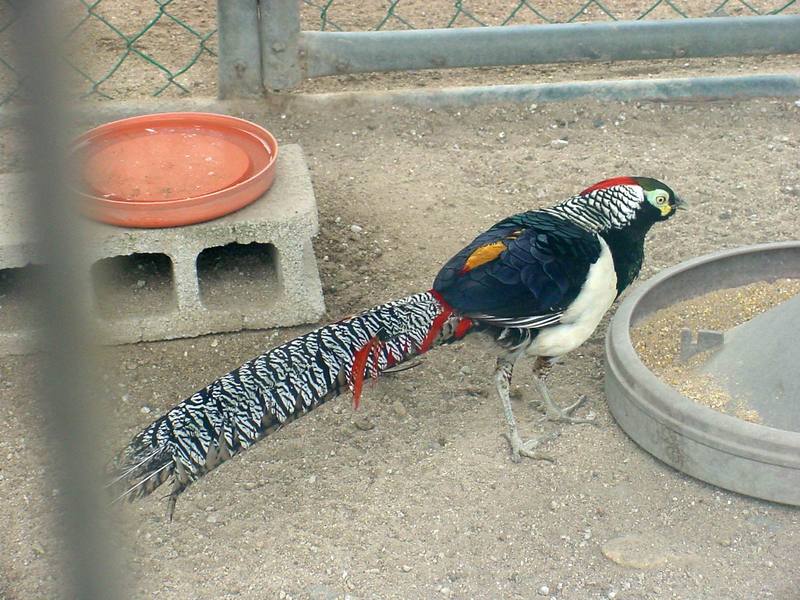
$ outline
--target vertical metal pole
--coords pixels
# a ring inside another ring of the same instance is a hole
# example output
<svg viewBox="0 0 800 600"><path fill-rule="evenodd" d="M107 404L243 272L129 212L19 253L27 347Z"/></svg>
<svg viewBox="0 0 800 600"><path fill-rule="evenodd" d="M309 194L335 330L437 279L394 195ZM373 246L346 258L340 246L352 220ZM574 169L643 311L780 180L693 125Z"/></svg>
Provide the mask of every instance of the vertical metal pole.
<svg viewBox="0 0 800 600"><path fill-rule="evenodd" d="M261 0L262 79L266 90L287 90L296 87L302 79L301 59L299 46L300 30L300 0Z"/></svg>
<svg viewBox="0 0 800 600"><path fill-rule="evenodd" d="M261 81L261 56L258 7L258 0L217 0L217 15L219 38L218 80L219 84L218 94L220 98L252 97L261 95L263 91Z"/></svg>
<svg viewBox="0 0 800 600"><path fill-rule="evenodd" d="M47 0L28 0L17 4L19 12L14 41L24 79L24 95L29 101L24 105L23 122L27 139L27 167L30 174L29 201L46 265L37 296L40 343L45 353L30 358L37 361L37 385L40 396L38 408L46 427L45 435L49 448L49 476L60 491L53 503L64 542L64 579L57 583L59 595L65 598L97 599L119 597L113 592L117 581L103 518L105 511L100 490L101 464L96 454L102 429L96 421L97 411L91 391L87 346L88 332L80 286L84 281L79 253L78 220L65 184L66 126L65 97L59 86L59 54L63 49L58 42L64 33L58 30L61 4Z"/></svg>

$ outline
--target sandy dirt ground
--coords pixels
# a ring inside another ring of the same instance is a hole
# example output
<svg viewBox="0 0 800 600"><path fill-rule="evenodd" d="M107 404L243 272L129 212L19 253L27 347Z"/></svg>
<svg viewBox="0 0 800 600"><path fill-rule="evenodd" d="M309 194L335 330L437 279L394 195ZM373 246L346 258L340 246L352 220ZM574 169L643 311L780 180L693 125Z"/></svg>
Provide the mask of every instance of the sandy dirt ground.
<svg viewBox="0 0 800 600"><path fill-rule="evenodd" d="M364 408L354 414L349 397L341 397L278 432L199 481L181 497L173 523L166 522L159 494L113 512L126 573L126 598L496 598L755 599L793 600L800 597L800 510L726 492L676 472L638 448L611 419L603 394L603 325L582 348L565 358L549 379L552 393L563 404L586 392L593 399L582 412L595 414L599 425L543 425L561 436L546 445L556 462L510 462L500 405L492 390L492 349L477 339L431 353L420 367L367 386ZM691 210L650 232L643 278L689 257L743 244L797 238L800 220L800 107L794 101L764 99L742 102L566 104L445 110L348 108L331 113L244 113L274 131L281 143L301 143L306 153L319 206L321 228L315 244L330 320L430 286L439 265L476 234L510 213L552 204L599 179L620 174L645 174L661 178L692 203ZM0 359L0 532L0 598L52 598L60 586L56 573L58 546L52 534L54 485L45 468L47 440L34 401L35 361L24 357ZM96 436L107 456L173 403L259 352L308 330L310 326L112 348L102 359L105 376L98 405L109 422ZM517 369L514 398L523 435L539 430L536 394L524 364Z"/></svg>

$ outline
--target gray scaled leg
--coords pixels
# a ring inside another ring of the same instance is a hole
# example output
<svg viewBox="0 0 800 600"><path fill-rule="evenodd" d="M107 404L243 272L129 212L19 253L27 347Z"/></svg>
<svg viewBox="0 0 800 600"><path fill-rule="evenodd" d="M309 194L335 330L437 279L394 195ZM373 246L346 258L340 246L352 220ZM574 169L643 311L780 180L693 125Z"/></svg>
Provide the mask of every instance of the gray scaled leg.
<svg viewBox="0 0 800 600"><path fill-rule="evenodd" d="M565 407L561 407L554 403L550 396L545 382L548 374L552 368L553 363L549 358L543 357L537 357L533 367L534 380L541 396L545 407L545 416L540 419L540 421L548 420L557 422L576 423L587 423L596 424L594 418L579 418L570 416L571 413L585 403L589 398L582 394L575 403Z"/></svg>
<svg viewBox="0 0 800 600"><path fill-rule="evenodd" d="M510 444L512 453L512 462L519 462L522 456L535 459L554 461L550 456L534 451L540 444L556 436L551 434L541 435L524 442L520 437L517 427L515 418L513 414L509 392L513 369L513 363L504 358L498 358L494 377L497 391L502 403L504 412L509 428L509 432L506 436Z"/></svg>

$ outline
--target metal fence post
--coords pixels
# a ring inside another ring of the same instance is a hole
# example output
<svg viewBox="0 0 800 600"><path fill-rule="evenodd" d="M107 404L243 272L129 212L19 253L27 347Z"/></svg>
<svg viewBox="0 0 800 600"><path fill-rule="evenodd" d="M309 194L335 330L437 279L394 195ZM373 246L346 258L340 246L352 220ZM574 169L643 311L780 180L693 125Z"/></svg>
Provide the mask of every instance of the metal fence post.
<svg viewBox="0 0 800 600"><path fill-rule="evenodd" d="M262 68L263 85L266 90L286 90L297 86L302 78L299 43L300 33L300 0L261 0Z"/></svg>
<svg viewBox="0 0 800 600"><path fill-rule="evenodd" d="M217 0L217 12L219 43L218 82L219 86L218 93L220 98L259 96L263 91L261 80L261 54L259 28L258 0Z"/></svg>
<svg viewBox="0 0 800 600"><path fill-rule="evenodd" d="M43 440L48 444L50 469L45 485L57 487L60 491L53 500L54 518L60 523L56 535L63 539L64 554L56 563L64 575L52 591L57 597L102 600L124 597L117 594L118 573L110 537L102 493L102 463L97 453L103 423L98 414L100 401L91 382L95 379L91 366L91 323L83 299L86 293L80 276L84 244L77 204L67 185L68 155L67 127L72 123L60 62L63 16L59 11L60 4L44 0L27 0L19 5L19 19L15 26L13 41L28 100L22 107L24 133L27 138L26 159L28 194L25 205L29 209L44 270L35 296L38 343L44 352L34 358L36 380L29 383L39 392L38 412L45 426Z"/></svg>

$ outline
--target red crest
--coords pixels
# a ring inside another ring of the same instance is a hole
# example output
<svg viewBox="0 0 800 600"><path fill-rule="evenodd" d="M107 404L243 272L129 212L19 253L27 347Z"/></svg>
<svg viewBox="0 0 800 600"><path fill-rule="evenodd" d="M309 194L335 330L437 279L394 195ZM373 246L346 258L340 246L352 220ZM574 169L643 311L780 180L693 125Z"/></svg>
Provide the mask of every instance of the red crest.
<svg viewBox="0 0 800 600"><path fill-rule="evenodd" d="M603 189L620 185L639 185L632 177L617 177L609 179L597 183L583 190L580 195L585 195L599 189Z"/></svg>

